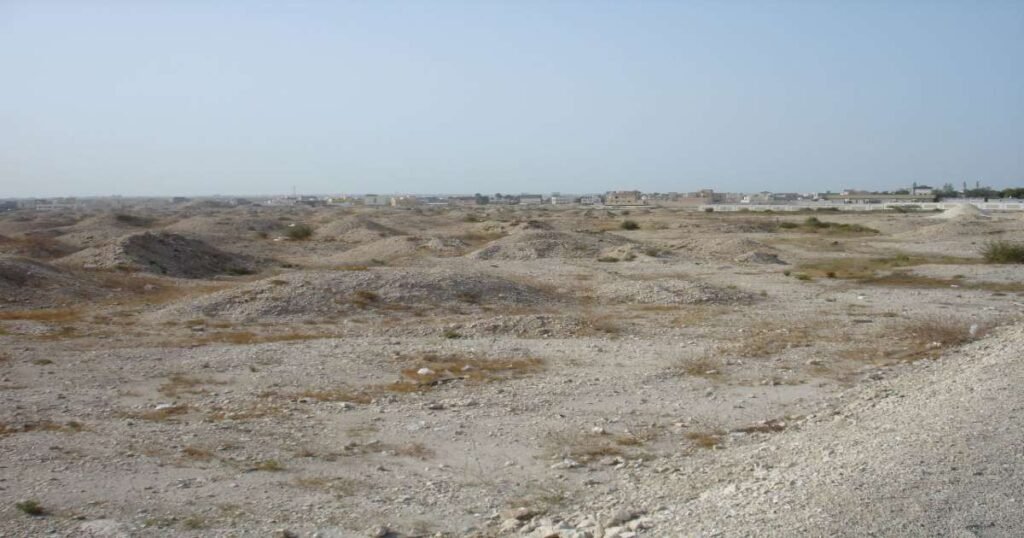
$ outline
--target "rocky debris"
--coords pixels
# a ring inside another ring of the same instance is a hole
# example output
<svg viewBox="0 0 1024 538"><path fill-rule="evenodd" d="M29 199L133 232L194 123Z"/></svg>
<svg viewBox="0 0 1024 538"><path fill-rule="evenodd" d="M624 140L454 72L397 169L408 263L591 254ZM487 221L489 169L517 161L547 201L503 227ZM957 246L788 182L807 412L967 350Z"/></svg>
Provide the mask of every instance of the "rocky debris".
<svg viewBox="0 0 1024 538"><path fill-rule="evenodd" d="M368 264L423 255L438 257L458 256L463 254L469 246L460 239L449 237L424 237L409 235L403 236L394 236L365 243L339 254L332 256L327 260L331 263L344 264Z"/></svg>
<svg viewBox="0 0 1024 538"><path fill-rule="evenodd" d="M758 251L754 251L741 255L734 259L735 263L769 264L787 265L787 262L779 258L777 254L768 252Z"/></svg>
<svg viewBox="0 0 1024 538"><path fill-rule="evenodd" d="M764 255L777 253L776 249L759 241L744 237L725 237L710 241L701 237L682 241L672 244L671 249L688 258L721 261L731 261L754 252Z"/></svg>
<svg viewBox="0 0 1024 538"><path fill-rule="evenodd" d="M598 258L604 250L634 243L630 240L613 234L601 233L543 231L531 230L515 234L493 241L481 249L468 255L473 258L485 260L529 260L545 258L571 259L578 258Z"/></svg>
<svg viewBox="0 0 1024 538"><path fill-rule="evenodd" d="M175 304L156 313L160 319L189 319L200 316L222 317L237 320L288 318L320 319L345 312L368 310L384 305L417 305L440 308L455 306L467 307L478 304L531 305L558 301L558 297L538 288L480 272L443 269L418 269L379 267L360 270L322 271L300 271L258 281L232 289Z"/></svg>
<svg viewBox="0 0 1024 538"><path fill-rule="evenodd" d="M587 323L578 316L560 316L536 314L534 315L497 316L460 325L452 328L462 334L468 336L493 336L497 335L514 336L522 338L535 338L568 337L585 333L587 329Z"/></svg>
<svg viewBox="0 0 1024 538"><path fill-rule="evenodd" d="M285 222L278 219L262 217L257 214L248 214L236 215L228 213L208 215L204 214L186 217L163 228L164 231L190 236L229 241L237 241L241 239L251 240L263 236L276 236L282 234L286 228Z"/></svg>
<svg viewBox="0 0 1024 538"><path fill-rule="evenodd" d="M380 223L366 216L359 215L355 216L348 216L328 223L317 228L314 233L314 239L328 241L340 241L348 243L358 244L376 241L382 238L406 234L403 231Z"/></svg>
<svg viewBox="0 0 1024 538"><path fill-rule="evenodd" d="M86 249L58 260L65 265L89 269L111 269L134 270L181 278L206 278L222 275L253 273L259 265L255 259L243 255L227 253L200 240L164 232L144 232L123 237L105 246Z"/></svg>
<svg viewBox="0 0 1024 538"><path fill-rule="evenodd" d="M626 280L603 283L594 288L594 297L602 301L613 303L636 304L743 304L752 302L757 299L753 294L739 290L715 287L709 284L670 278L651 280Z"/></svg>
<svg viewBox="0 0 1024 538"><path fill-rule="evenodd" d="M61 303L74 299L90 298L97 295L100 291L96 285L89 280L59 267L27 258L16 256L0 255L0 305L11 304L21 308L51 306L55 303Z"/></svg>
<svg viewBox="0 0 1024 538"><path fill-rule="evenodd" d="M959 204L952 208L948 209L937 215L929 217L933 219L952 220L957 220L961 221L968 220L989 219L990 215L972 204L968 203Z"/></svg>

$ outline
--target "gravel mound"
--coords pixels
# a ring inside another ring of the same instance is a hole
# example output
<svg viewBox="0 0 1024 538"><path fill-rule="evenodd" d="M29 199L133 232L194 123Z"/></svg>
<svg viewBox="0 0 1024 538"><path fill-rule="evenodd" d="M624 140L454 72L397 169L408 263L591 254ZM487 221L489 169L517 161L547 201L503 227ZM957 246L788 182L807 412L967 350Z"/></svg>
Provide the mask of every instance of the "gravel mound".
<svg viewBox="0 0 1024 538"><path fill-rule="evenodd" d="M0 253L39 259L48 259L59 258L75 252L77 248L55 239L44 233L32 233L16 238L0 235Z"/></svg>
<svg viewBox="0 0 1024 538"><path fill-rule="evenodd" d="M382 224L362 215L357 216L351 216L330 222L316 229L314 233L314 238L319 240L340 241L351 243L363 243L378 240L382 238L405 234L403 231Z"/></svg>
<svg viewBox="0 0 1024 538"><path fill-rule="evenodd" d="M422 255L437 257L459 256L465 252L467 246L465 242L455 238L407 236L393 236L357 246L349 250L331 257L329 261L333 263L369 263L375 260L381 260L388 261Z"/></svg>
<svg viewBox="0 0 1024 538"><path fill-rule="evenodd" d="M999 231L995 223L985 219L976 219L968 217L952 219L941 220L934 224L930 224L916 229L896 234L891 237L898 239L909 239L917 241L944 241L960 237L974 237L983 236Z"/></svg>
<svg viewBox="0 0 1024 538"><path fill-rule="evenodd" d="M26 258L16 256L0 255L0 306L16 305L21 308L31 307L36 308L48 306L75 298L83 298L93 296L98 290L93 284L61 268Z"/></svg>
<svg viewBox="0 0 1024 538"><path fill-rule="evenodd" d="M255 234L278 235L282 234L286 225L280 220L267 218L253 217L212 216L200 215L185 218L163 228L165 231L194 236L223 237L236 239L245 237L249 238Z"/></svg>
<svg viewBox="0 0 1024 538"><path fill-rule="evenodd" d="M299 319L319 319L355 310L400 305L444 306L484 304L525 305L538 304L556 299L549 293L537 288L477 272L461 272L439 269L374 268L356 271L303 271L262 280L167 307L156 314L159 319L189 319L201 316L221 317L236 320L248 320L282 318Z"/></svg>
<svg viewBox="0 0 1024 538"><path fill-rule="evenodd" d="M752 239L740 237L725 237L714 241L700 240L686 240L672 245L673 249L693 258L722 261L732 261L752 253L771 254L777 254L777 250L770 246Z"/></svg>
<svg viewBox="0 0 1024 538"><path fill-rule="evenodd" d="M246 274L255 271L257 263L251 258L222 251L202 241L164 232L144 232L123 237L105 246L86 249L61 259L60 263L90 269L128 269L183 278L204 278L227 274Z"/></svg>
<svg viewBox="0 0 1024 538"><path fill-rule="evenodd" d="M734 261L738 263L763 264L774 264L785 265L788 263L779 258L778 254L760 251L753 251L735 258Z"/></svg>
<svg viewBox="0 0 1024 538"><path fill-rule="evenodd" d="M933 219L956 220L976 220L989 218L989 215L972 204L965 203L946 210L939 214L929 217Z"/></svg>
<svg viewBox="0 0 1024 538"><path fill-rule="evenodd" d="M575 316L528 315L519 316L498 316L477 321L463 325L455 326L450 328L461 335L474 337L511 336L521 338L549 338L553 337L564 338L576 336L584 333L587 329L587 322Z"/></svg>
<svg viewBox="0 0 1024 538"><path fill-rule="evenodd" d="M536 231L531 230L519 233L493 241L483 248L472 253L468 256L478 259L491 260L528 260L546 258L570 259L577 258L597 258L603 250L633 243L631 240L611 234L593 234L574 232Z"/></svg>
<svg viewBox="0 0 1024 538"><path fill-rule="evenodd" d="M675 279L660 279L647 281L620 281L599 285L595 290L594 296L600 300L613 303L640 304L749 304L756 298L752 294L737 290L719 288L705 283L693 282Z"/></svg>

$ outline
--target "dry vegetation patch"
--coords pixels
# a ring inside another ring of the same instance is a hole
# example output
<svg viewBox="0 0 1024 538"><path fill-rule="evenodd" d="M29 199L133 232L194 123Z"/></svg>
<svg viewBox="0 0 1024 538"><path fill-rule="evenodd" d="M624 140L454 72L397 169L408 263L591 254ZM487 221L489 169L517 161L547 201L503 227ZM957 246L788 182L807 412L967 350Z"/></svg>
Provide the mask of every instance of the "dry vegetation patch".
<svg viewBox="0 0 1024 538"><path fill-rule="evenodd" d="M275 334L257 334L250 331L230 331L226 332L216 332L204 335L198 338L190 339L191 342L204 345L215 344L247 345L278 342L301 341L317 339L331 338L336 335L321 333L308 333L295 331Z"/></svg>
<svg viewBox="0 0 1024 538"><path fill-rule="evenodd" d="M200 394L204 392L203 386L208 385L223 385L227 382L217 380L211 377L198 377L180 373L170 374L167 381L157 389L162 394L169 397L175 397L181 394Z"/></svg>
<svg viewBox="0 0 1024 538"><path fill-rule="evenodd" d="M69 322L81 320L82 313L80 309L64 308L48 308L46 309L16 310L0 311L0 320L23 320L53 322Z"/></svg>
<svg viewBox="0 0 1024 538"><path fill-rule="evenodd" d="M797 269L812 276L848 279L868 280L878 277L880 271L883 271L928 264L970 264L977 263L977 259L951 256L899 255L884 257L851 257L835 258L811 263L801 264Z"/></svg>
<svg viewBox="0 0 1024 538"><path fill-rule="evenodd" d="M772 356L792 348L809 346L813 344L822 326L822 322L806 321L786 323L782 322L764 321L755 324L738 332L734 343L725 347L729 352L739 357L750 358L762 358Z"/></svg>
<svg viewBox="0 0 1024 538"><path fill-rule="evenodd" d="M170 420L176 417L189 413L192 409L190 405L186 404L178 404L180 405L161 406L155 409L131 412L121 414L126 418L130 418L149 421L160 422Z"/></svg>
<svg viewBox="0 0 1024 538"><path fill-rule="evenodd" d="M543 361L538 358L511 358L483 359L453 355L425 354L413 360L413 366L403 368L401 372L403 379L386 386L386 390L394 392L416 392L429 389L443 383L459 380L474 383L484 383L520 377L537 372L543 368Z"/></svg>
<svg viewBox="0 0 1024 538"><path fill-rule="evenodd" d="M693 446L703 449L715 449L722 445L725 441L726 432L719 430L709 430L705 431L691 431L684 434L685 438L690 441Z"/></svg>
<svg viewBox="0 0 1024 538"><path fill-rule="evenodd" d="M814 233L834 235L875 235L880 233L878 230L858 224L850 224L822 221L814 216L812 216L799 223L790 221L779 222L776 229L802 232L807 233Z"/></svg>

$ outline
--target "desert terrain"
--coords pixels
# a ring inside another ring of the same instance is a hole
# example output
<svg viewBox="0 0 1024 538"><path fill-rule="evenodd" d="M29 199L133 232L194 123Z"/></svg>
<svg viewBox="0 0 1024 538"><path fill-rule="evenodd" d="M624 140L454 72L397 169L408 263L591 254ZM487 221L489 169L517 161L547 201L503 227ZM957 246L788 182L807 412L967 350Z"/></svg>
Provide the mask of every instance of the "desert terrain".
<svg viewBox="0 0 1024 538"><path fill-rule="evenodd" d="M1024 525L1024 264L988 263L982 251L994 241L1024 242L1024 217L1019 213L981 214L970 206L935 212L703 213L670 208L503 207L394 209L194 206L167 209L59 214L21 210L0 215L0 536L508 536L598 538L645 536L1021 536Z"/></svg>

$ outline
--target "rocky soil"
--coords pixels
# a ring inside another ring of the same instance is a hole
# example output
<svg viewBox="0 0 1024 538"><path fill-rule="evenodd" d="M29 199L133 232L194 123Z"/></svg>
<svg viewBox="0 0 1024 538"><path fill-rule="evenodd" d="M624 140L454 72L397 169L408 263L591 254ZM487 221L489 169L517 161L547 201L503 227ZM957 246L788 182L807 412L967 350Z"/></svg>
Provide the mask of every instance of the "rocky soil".
<svg viewBox="0 0 1024 538"><path fill-rule="evenodd" d="M0 536L508 536L597 538L659 536L1018 536L1024 534L1024 392L1024 266L982 264L978 248L993 237L1024 241L1024 221L1008 215L815 215L836 226L806 227L806 215L717 215L670 210L540 209L435 210L232 209L194 206L177 213L77 216L62 219L32 213L0 216L5 245L22 245L34 234L80 247L82 257L137 236L158 247L171 231L188 240L160 251L161 272L132 271L12 255L0 259ZM971 219L970 231L922 241L932 228ZM230 274L238 259L230 252L244 252L255 275ZM305 241L282 235L295 222L315 230ZM231 257L211 265L212 248ZM627 217L640 229L621 228Z"/></svg>

